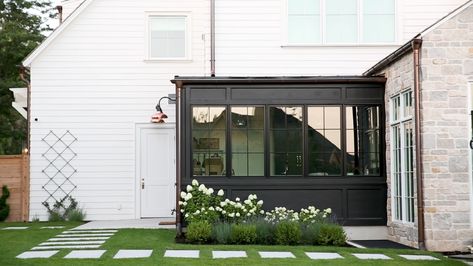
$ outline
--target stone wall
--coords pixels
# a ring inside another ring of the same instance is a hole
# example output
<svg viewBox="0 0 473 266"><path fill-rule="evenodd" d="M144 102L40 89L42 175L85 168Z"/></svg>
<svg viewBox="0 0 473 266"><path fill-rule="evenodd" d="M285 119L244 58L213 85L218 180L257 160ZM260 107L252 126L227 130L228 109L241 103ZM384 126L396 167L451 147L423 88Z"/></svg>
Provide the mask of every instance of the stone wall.
<svg viewBox="0 0 473 266"><path fill-rule="evenodd" d="M473 7L469 7L424 36L422 45L421 58L422 125L425 209L426 245L429 250L442 251L466 250L466 245L471 245L473 238L473 233L471 225L471 180L469 163L471 159L470 154L469 143L471 131L468 99L470 90L468 81L473 81Z"/></svg>
<svg viewBox="0 0 473 266"><path fill-rule="evenodd" d="M386 68L383 72L387 79L385 90L385 98L386 108L385 112L386 116L385 124L386 132L385 136L386 140L386 157L388 194L387 199L388 237L392 240L413 247L417 247L417 218L414 223L404 223L393 220L392 209L392 189L391 166L391 145L390 108L390 99L394 96L402 92L410 89L413 90L413 70L412 53L409 53L391 65Z"/></svg>

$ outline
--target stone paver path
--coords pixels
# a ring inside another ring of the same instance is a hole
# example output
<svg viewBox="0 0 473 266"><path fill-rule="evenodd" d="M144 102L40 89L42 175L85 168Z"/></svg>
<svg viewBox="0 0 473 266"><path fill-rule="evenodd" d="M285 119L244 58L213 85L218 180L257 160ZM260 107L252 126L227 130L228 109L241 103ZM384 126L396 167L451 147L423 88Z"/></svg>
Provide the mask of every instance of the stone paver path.
<svg viewBox="0 0 473 266"><path fill-rule="evenodd" d="M54 255L60 251L57 250L53 250L49 251L28 251L24 252L17 256L16 257L16 258L23 259L45 258L48 258Z"/></svg>
<svg viewBox="0 0 473 266"><path fill-rule="evenodd" d="M4 228L0 229L2 230L25 230L29 228L30 227L6 227Z"/></svg>
<svg viewBox="0 0 473 266"><path fill-rule="evenodd" d="M264 252L259 252L260 257L263 258L295 258L295 256L290 252L280 252L272 251L270 252L266 251L262 251Z"/></svg>
<svg viewBox="0 0 473 266"><path fill-rule="evenodd" d="M119 230L73 230L67 230L46 241L31 249L32 250L46 250L69 249L95 249L99 248L103 244Z"/></svg>
<svg viewBox="0 0 473 266"><path fill-rule="evenodd" d="M383 254L371 254L365 253L359 254L355 253L351 255L353 255L358 258L364 260L374 259L383 260L387 260L391 259L391 258Z"/></svg>
<svg viewBox="0 0 473 266"><path fill-rule="evenodd" d="M138 258L146 258L150 257L153 251L154 250L119 250L114 256L113 258L115 259L119 259Z"/></svg>
<svg viewBox="0 0 473 266"><path fill-rule="evenodd" d="M199 258L200 252L199 250L166 250L164 256L165 257L184 258Z"/></svg>
<svg viewBox="0 0 473 266"><path fill-rule="evenodd" d="M72 251L63 258L70 259L97 259L101 257L106 251L107 250L74 250Z"/></svg>
<svg viewBox="0 0 473 266"><path fill-rule="evenodd" d="M432 256L426 255L399 255L399 256L404 258L408 260L439 260L439 259Z"/></svg>
<svg viewBox="0 0 473 266"><path fill-rule="evenodd" d="M247 253L244 251L212 251L212 257L215 259L234 258L245 258L247 257Z"/></svg>
<svg viewBox="0 0 473 266"><path fill-rule="evenodd" d="M337 253L333 253L317 252L305 252L306 255L311 259L317 260L320 259L343 259L344 257Z"/></svg>
<svg viewBox="0 0 473 266"><path fill-rule="evenodd" d="M41 229L61 229L66 227L64 226L45 226L41 227Z"/></svg>

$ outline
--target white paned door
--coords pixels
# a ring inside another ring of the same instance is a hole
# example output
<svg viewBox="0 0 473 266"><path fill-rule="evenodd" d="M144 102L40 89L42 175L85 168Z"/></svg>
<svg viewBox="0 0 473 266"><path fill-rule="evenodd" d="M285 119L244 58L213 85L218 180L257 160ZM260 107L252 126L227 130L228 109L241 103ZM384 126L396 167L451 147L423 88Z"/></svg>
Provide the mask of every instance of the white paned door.
<svg viewBox="0 0 473 266"><path fill-rule="evenodd" d="M175 207L175 143L174 139L175 133L175 129L171 128L142 128L140 131L140 156L139 160L140 162L139 181L141 197L141 218L164 217L173 217L172 211Z"/></svg>

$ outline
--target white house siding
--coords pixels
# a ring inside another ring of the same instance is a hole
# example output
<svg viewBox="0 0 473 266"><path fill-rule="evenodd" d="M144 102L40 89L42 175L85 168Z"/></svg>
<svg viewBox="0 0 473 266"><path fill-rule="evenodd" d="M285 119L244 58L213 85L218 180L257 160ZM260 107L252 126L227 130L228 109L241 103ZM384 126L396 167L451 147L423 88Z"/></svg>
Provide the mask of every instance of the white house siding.
<svg viewBox="0 0 473 266"><path fill-rule="evenodd" d="M216 0L216 56L217 75L249 76L288 75L296 76L303 75L359 75L409 39L457 7L466 2L466 0L397 0L398 20L398 44L388 46L343 46L335 47L331 46L293 47L284 46L284 11L287 0Z"/></svg>
<svg viewBox="0 0 473 266"><path fill-rule="evenodd" d="M183 1L162 1L94 0L32 64L31 125L31 191L30 218L47 219L46 208L40 204L48 197L42 187L48 180L42 171L47 165L47 161L41 156L48 148L42 140L51 130L57 134L62 134L68 130L79 140L71 146L77 157L70 163L78 170L72 178L72 182L78 187L72 194L86 210L88 219L130 219L135 217L135 123L148 123L159 98L174 92L174 85L169 82L176 74L185 75L205 75L208 68L209 54L204 48L207 42L201 36L209 30L209 2L193 0ZM190 11L192 22L192 61L160 62L145 62L145 11ZM167 100L164 105L165 112L170 115L168 122L175 122L174 105L167 105Z"/></svg>
<svg viewBox="0 0 473 266"><path fill-rule="evenodd" d="M66 18L83 2L85 1L83 0L62 0L60 4L63 8L63 14L64 18Z"/></svg>

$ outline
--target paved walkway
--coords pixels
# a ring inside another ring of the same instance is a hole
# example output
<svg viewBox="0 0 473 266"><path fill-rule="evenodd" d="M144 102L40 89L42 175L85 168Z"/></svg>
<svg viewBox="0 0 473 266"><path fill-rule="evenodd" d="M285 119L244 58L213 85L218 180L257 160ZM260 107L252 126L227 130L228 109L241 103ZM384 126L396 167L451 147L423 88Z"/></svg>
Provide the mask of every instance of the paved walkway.
<svg viewBox="0 0 473 266"><path fill-rule="evenodd" d="M68 259L99 259L107 250L72 250L63 258ZM149 258L152 254L154 250L130 250L124 249L118 251L113 257L113 259L138 258ZM166 250L163 257L172 258L200 259L200 250ZM293 259L297 257L292 252L284 251L259 251L258 253L261 259ZM248 257L246 251L221 251L217 250L212 252L212 258L215 259L241 258L243 259ZM313 260L318 260L345 259L343 256L337 253L321 252L305 252L304 258L309 258ZM48 258L53 256L60 251L57 250L50 250L46 251L27 251L17 256L17 258L23 259L40 258ZM394 258L382 254L353 253L352 255L361 260L390 260ZM407 260L438 260L440 259L427 255L398 255L398 256Z"/></svg>

